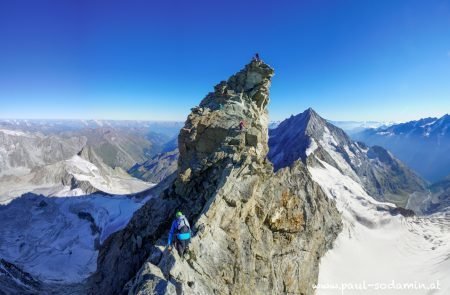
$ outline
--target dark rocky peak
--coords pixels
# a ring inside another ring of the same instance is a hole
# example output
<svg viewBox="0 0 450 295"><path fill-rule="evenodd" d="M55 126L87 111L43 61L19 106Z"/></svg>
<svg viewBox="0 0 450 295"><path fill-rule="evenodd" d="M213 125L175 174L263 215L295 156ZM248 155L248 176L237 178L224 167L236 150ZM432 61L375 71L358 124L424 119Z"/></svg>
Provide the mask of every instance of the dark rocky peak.
<svg viewBox="0 0 450 295"><path fill-rule="evenodd" d="M326 125L326 121L317 114L312 108L308 108L308 109L301 113L296 115L293 115L289 118L281 122L278 127L281 129L286 130L294 131L295 130L304 130L313 129L316 127Z"/></svg>
<svg viewBox="0 0 450 295"><path fill-rule="evenodd" d="M339 170L342 174L350 177L361 184L370 195L381 201L390 201L405 207L411 194L416 192L421 194L425 193L425 182L383 148L379 146L368 147L364 144L352 141L344 131L328 122L317 114L314 110L309 109L304 112L285 120L276 129L271 130L269 142L270 150L268 155L276 170L290 166L300 159L309 166L321 165L319 161L324 161Z"/></svg>
<svg viewBox="0 0 450 295"><path fill-rule="evenodd" d="M351 145L351 140L344 131L329 123L311 108L301 113L284 120L276 129L270 130L270 136L269 143L270 149L268 157L272 162L276 170L290 165L298 159L306 160L312 150L308 151L308 148L320 147L322 142L338 147L342 147L345 145Z"/></svg>

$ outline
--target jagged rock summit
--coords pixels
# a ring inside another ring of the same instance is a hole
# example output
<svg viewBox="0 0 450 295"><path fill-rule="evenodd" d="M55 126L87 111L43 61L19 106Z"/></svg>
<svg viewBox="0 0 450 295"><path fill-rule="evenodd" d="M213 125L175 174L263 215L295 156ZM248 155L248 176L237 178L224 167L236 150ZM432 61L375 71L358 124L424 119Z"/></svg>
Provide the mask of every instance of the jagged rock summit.
<svg viewBox="0 0 450 295"><path fill-rule="evenodd" d="M97 272L89 279L87 292L93 294L313 294L313 284L317 282L319 259L332 244L341 229L341 220L333 201L327 198L300 161L290 167L274 173L272 164L267 160L268 146L268 122L267 105L269 101L269 88L274 71L262 61L254 60L226 81L221 82L193 109L179 135L178 142L180 153L178 168L173 180L169 178L150 192L154 197L136 213L126 228L114 234L103 244L99 254ZM188 255L183 259L174 252L168 252L164 247L171 222L177 209L182 210L191 222L193 232ZM245 121L245 126L241 131L238 124Z"/></svg>

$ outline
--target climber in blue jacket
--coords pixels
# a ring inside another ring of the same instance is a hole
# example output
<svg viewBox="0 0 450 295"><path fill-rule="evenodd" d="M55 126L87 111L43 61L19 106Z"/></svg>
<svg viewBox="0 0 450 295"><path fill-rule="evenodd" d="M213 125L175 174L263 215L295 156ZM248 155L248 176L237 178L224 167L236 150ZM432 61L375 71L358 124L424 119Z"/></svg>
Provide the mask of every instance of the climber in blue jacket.
<svg viewBox="0 0 450 295"><path fill-rule="evenodd" d="M168 248L170 252L172 248L172 243L174 244L180 256L183 256L186 250L189 241L191 236L191 232L189 223L186 217L182 214L181 210L176 213L176 218L173 222L169 233L168 242Z"/></svg>

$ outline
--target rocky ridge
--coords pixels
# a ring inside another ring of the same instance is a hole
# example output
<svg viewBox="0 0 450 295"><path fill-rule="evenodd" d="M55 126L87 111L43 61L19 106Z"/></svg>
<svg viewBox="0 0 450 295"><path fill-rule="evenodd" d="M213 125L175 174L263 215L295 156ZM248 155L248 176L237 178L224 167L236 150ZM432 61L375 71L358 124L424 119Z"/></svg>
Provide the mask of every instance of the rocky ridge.
<svg viewBox="0 0 450 295"><path fill-rule="evenodd" d="M96 272L88 282L88 293L94 294L224 294L313 294L313 284L317 282L319 260L335 239L341 228L341 220L334 204L311 178L303 163L298 161L290 167L274 172L272 164L267 160L268 146L268 116L269 88L273 71L269 66L260 61L253 61L242 70L219 84L193 109L179 135L178 144L180 154L176 179L172 182L167 181L153 190L160 190L160 195L145 204L134 216L126 228L114 234L107 239L100 250ZM181 209L192 223L193 235L188 256L183 260L175 253L168 253L164 248L170 224L177 209ZM245 128L241 131L238 127L239 121L245 121Z"/></svg>

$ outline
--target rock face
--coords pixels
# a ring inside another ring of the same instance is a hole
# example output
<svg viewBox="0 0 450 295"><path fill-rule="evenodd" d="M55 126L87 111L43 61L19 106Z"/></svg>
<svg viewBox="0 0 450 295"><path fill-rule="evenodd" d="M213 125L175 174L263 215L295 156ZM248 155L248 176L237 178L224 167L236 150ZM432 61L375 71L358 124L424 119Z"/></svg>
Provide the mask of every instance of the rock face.
<svg viewBox="0 0 450 295"><path fill-rule="evenodd" d="M261 61L253 61L241 71L215 86L215 91L208 94L199 105L193 109L179 135L178 144L180 154L176 179L171 182L166 181L153 189L161 191L159 197L151 200L136 213L126 228L107 239L99 253L97 272L88 281L88 293L95 294L243 294L313 294L313 284L317 282L319 259L331 245L341 228L341 221L333 201L327 198L318 185L312 181L309 173L299 160L291 168L281 169L275 174L272 165L266 158L268 151L268 121L267 106L269 99L269 88L273 70ZM168 253L164 248L169 228L176 209L181 209L191 222L193 233L188 255L184 260L176 253ZM243 130L238 129L241 121L246 122Z"/></svg>
<svg viewBox="0 0 450 295"><path fill-rule="evenodd" d="M285 120L275 129L271 131L269 144L270 148L269 156L276 169L290 166L296 159L301 159L310 166L318 165L316 158L324 161L338 169L341 173L350 177L362 185L369 194L378 200L392 202L405 208L411 197L415 199L414 204L427 197L426 182L417 175L383 148L378 146L369 147L359 142L355 142L341 129L331 124L321 117L313 109L309 109L304 112Z"/></svg>
<svg viewBox="0 0 450 295"><path fill-rule="evenodd" d="M444 179L433 184L429 187L432 193L431 198L427 199L427 201L422 205L424 213L430 214L442 211L450 211L450 175Z"/></svg>

